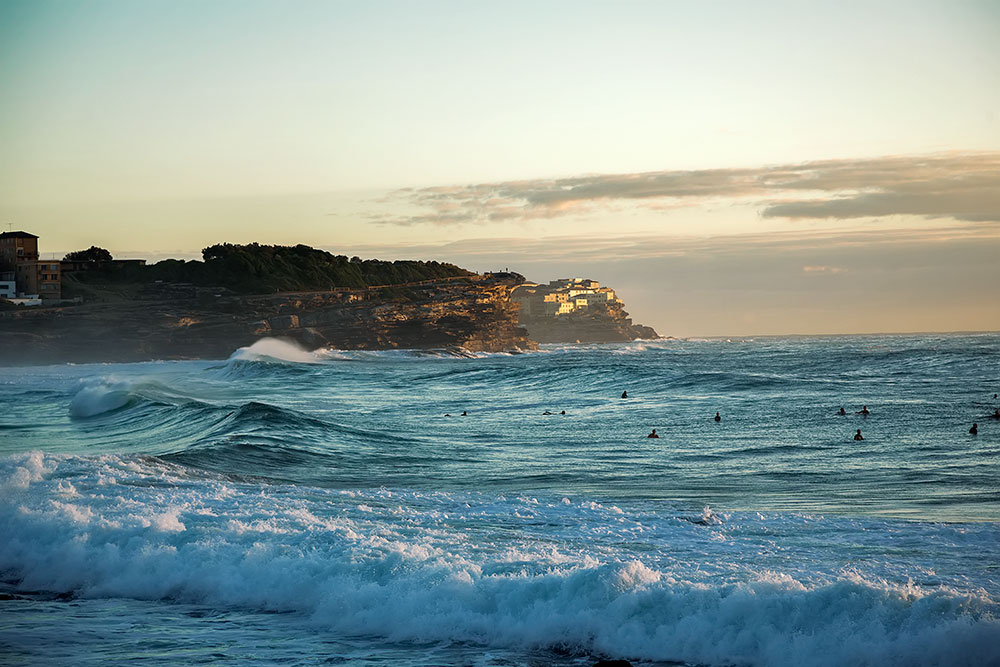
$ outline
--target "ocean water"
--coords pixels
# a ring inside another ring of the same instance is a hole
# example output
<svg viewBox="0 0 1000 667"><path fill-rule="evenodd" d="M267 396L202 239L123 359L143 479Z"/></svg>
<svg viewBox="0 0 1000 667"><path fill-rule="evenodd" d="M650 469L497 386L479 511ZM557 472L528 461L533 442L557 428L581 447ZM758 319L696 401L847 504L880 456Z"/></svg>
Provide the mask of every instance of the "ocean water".
<svg viewBox="0 0 1000 667"><path fill-rule="evenodd" d="M531 354L454 356L445 353L304 351L279 341L262 341L221 361L0 368L0 664L141 664L589 665L599 658L623 658L637 665L1000 665L1000 421L987 418L1000 404L1000 334L658 341L599 346L550 346Z"/></svg>

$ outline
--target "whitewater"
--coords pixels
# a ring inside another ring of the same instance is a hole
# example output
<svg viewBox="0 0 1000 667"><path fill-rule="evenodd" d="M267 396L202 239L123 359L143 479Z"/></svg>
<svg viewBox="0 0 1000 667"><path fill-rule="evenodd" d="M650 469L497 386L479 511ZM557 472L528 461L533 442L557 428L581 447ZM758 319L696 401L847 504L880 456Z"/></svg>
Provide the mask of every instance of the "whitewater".
<svg viewBox="0 0 1000 667"><path fill-rule="evenodd" d="M959 334L640 341L625 344L550 346L525 354L456 354L452 351L311 351L268 339L222 360L0 368L0 664L104 665L140 660L147 664L588 665L601 658L630 660L634 665L1000 665L1000 421L989 418L1000 405L1000 334Z"/></svg>

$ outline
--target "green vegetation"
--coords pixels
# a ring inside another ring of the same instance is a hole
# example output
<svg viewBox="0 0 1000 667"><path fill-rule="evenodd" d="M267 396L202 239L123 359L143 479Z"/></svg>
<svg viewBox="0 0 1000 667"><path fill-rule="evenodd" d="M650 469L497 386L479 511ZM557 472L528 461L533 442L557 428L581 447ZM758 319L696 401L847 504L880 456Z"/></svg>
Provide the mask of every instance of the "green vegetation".
<svg viewBox="0 0 1000 667"><path fill-rule="evenodd" d="M240 294L265 293L279 291L308 291L344 287L359 288L373 286L397 285L446 278L472 276L471 272L451 264L437 262L364 260L333 254L304 245L280 246L254 244L236 245L227 243L210 246L202 251L203 261L165 260L149 266L108 266L72 274L77 281L90 284L129 283L135 284L168 283L188 283L199 286L226 288Z"/></svg>
<svg viewBox="0 0 1000 667"><path fill-rule="evenodd" d="M106 249L91 245L90 249L71 252L64 256L63 261L87 262L92 263L111 262L113 258L110 252Z"/></svg>

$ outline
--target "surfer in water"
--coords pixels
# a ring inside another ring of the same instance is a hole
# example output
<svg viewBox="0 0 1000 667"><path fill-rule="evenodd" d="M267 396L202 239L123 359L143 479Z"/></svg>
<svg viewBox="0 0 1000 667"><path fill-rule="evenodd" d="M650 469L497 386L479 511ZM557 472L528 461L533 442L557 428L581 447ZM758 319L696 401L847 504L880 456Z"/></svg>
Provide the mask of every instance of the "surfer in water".
<svg viewBox="0 0 1000 667"><path fill-rule="evenodd" d="M655 428L653 428L651 433L646 437L648 438L659 438Z"/></svg>
<svg viewBox="0 0 1000 667"><path fill-rule="evenodd" d="M719 422L721 422L721 419L720 412L717 411L715 417L714 416L714 421Z"/></svg>
<svg viewBox="0 0 1000 667"><path fill-rule="evenodd" d="M854 436L854 440L856 441L860 441L864 440L860 429L857 429L856 433Z"/></svg>
<svg viewBox="0 0 1000 667"><path fill-rule="evenodd" d="M542 413L544 415L552 415L553 413L547 410Z"/></svg>
<svg viewBox="0 0 1000 667"><path fill-rule="evenodd" d="M988 417L988 418L993 419L1000 420L1000 408L996 408L993 414Z"/></svg>
<svg viewBox="0 0 1000 667"><path fill-rule="evenodd" d="M623 391L621 397L623 399L628 398L627 391Z"/></svg>
<svg viewBox="0 0 1000 667"><path fill-rule="evenodd" d="M856 413L865 416L869 416L870 412L865 404L862 409Z"/></svg>
<svg viewBox="0 0 1000 667"><path fill-rule="evenodd" d="M467 411L463 411L460 416L467 416Z"/></svg>
<svg viewBox="0 0 1000 667"><path fill-rule="evenodd" d="M978 435L978 424L974 423L970 429L968 434L974 435Z"/></svg>
<svg viewBox="0 0 1000 667"><path fill-rule="evenodd" d="M843 416L847 415L844 407L840 407L838 414L838 415Z"/></svg>

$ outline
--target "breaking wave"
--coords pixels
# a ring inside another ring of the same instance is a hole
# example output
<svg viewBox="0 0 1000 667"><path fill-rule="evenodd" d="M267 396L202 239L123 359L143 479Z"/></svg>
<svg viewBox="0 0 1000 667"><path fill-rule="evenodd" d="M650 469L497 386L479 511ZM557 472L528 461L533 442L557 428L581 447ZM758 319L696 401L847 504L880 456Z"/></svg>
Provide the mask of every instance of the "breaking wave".
<svg viewBox="0 0 1000 667"><path fill-rule="evenodd" d="M263 338L247 347L239 348L230 356L229 361L276 361L298 363L318 363L322 357L318 352L306 350L293 342L271 338Z"/></svg>
<svg viewBox="0 0 1000 667"><path fill-rule="evenodd" d="M724 522L707 509L698 522L661 512L562 499L396 491L328 491L287 486L262 487L193 475L186 468L153 458L131 456L71 457L32 452L0 461L0 555L0 568L24 590L45 590L83 597L116 597L173 601L297 613L317 628L398 640L471 642L489 647L556 647L567 651L708 664L788 665L995 664L1000 660L998 603L984 590L931 574L921 583L876 572L788 561L783 568L749 567L735 550L752 548L761 533L804 531L805 542L839 529L837 521L788 516L732 515ZM938 537L984 545L996 539L996 527L972 525ZM640 546L651 539L667 547L651 551ZM639 526L651 535L636 542ZM872 523L871 530L902 528ZM99 492L113 484L115 495Z"/></svg>
<svg viewBox="0 0 1000 667"><path fill-rule="evenodd" d="M225 360L9 369L0 386L0 604L78 598L39 621L18 613L0 653L34 663L53 656L32 646L77 622L82 636L101 624L94 611L146 610L159 620L146 627L176 637L189 612L254 616L302 655L313 655L300 639L358 641L352 660L399 641L404 664L471 664L470 654L491 654L482 664L544 664L553 655L565 667L587 655L706 665L1000 665L997 462L996 388L982 365L997 355L998 338L955 337L754 340L750 342L646 341L626 344L546 346L537 356L477 355L459 350L309 351L281 341L262 341ZM75 659L91 655L92 641L70 649ZM153 631L140 631L140 641L156 642ZM420 653L429 642L443 653Z"/></svg>

